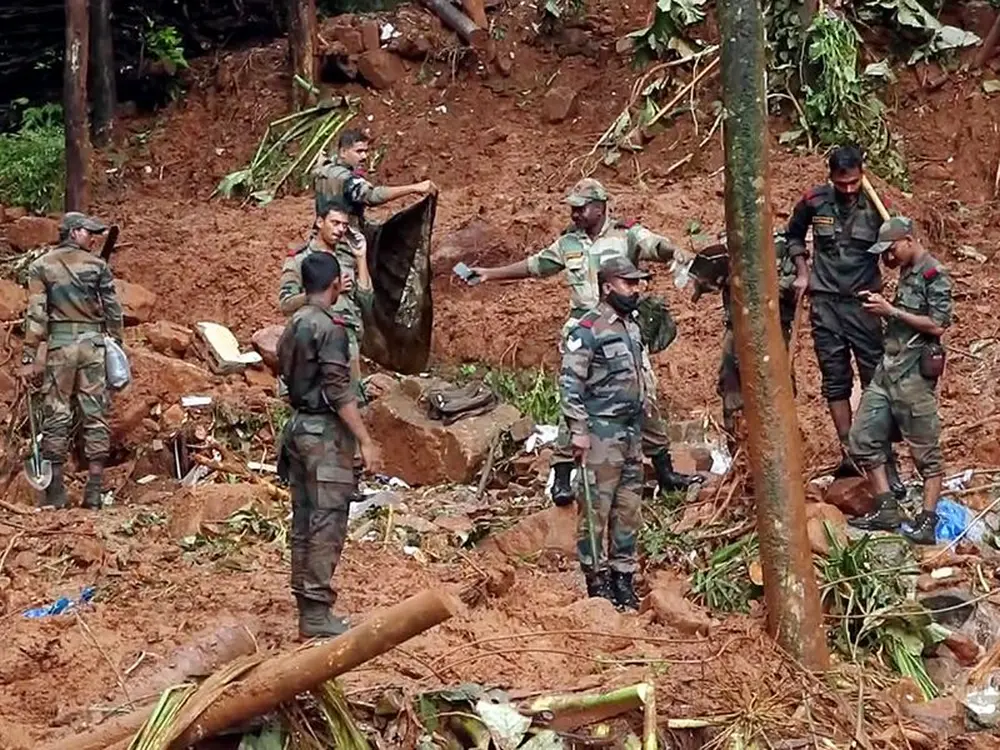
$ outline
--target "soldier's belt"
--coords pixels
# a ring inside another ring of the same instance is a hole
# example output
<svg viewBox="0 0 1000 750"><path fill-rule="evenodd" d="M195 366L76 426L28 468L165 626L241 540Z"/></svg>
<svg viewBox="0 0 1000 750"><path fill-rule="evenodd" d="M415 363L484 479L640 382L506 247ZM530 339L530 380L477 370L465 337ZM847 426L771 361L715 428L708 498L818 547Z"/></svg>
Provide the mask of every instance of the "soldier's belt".
<svg viewBox="0 0 1000 750"><path fill-rule="evenodd" d="M643 415L642 405L638 405L635 412L622 415L609 416L599 415L588 415L588 421L595 422L621 424L629 424L641 419Z"/></svg>
<svg viewBox="0 0 1000 750"><path fill-rule="evenodd" d="M49 334L68 334L73 335L87 333L99 333L103 331L103 324L99 322L86 321L50 321L48 325Z"/></svg>

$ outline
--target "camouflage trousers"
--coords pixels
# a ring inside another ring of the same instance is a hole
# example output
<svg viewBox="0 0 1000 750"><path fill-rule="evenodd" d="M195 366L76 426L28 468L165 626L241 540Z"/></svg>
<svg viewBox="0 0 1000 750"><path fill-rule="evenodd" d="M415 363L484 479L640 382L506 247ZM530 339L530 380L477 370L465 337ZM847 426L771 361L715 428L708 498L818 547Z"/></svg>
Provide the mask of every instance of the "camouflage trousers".
<svg viewBox="0 0 1000 750"><path fill-rule="evenodd" d="M342 554L347 532L349 499L357 487L353 468L355 441L334 414L305 414L296 412L286 427L282 440L282 460L291 489L293 513L291 535L291 589L296 596L332 605L337 596L330 580Z"/></svg>
<svg viewBox="0 0 1000 750"><path fill-rule="evenodd" d="M641 508L643 477L640 429L640 420L630 422L590 421L591 444L585 471L578 472L576 493L578 514L577 540L578 558L583 569L635 572L636 568L636 539L641 526ZM591 524L597 551L591 548Z"/></svg>
<svg viewBox="0 0 1000 750"><path fill-rule="evenodd" d="M43 405L41 452L44 458L57 463L64 462L70 446L75 407L81 420L84 455L88 460L105 461L110 451L110 430L108 417L110 402L106 381L104 341L100 334L80 339L48 351L42 389Z"/></svg>
<svg viewBox="0 0 1000 750"><path fill-rule="evenodd" d="M886 463L890 439L897 428L910 448L915 465L923 478L938 476L945 472L939 439L940 424L935 390L937 381L926 379L916 369L897 380L889 379L881 367L864 391L849 435L849 450L855 461L864 468L873 468Z"/></svg>

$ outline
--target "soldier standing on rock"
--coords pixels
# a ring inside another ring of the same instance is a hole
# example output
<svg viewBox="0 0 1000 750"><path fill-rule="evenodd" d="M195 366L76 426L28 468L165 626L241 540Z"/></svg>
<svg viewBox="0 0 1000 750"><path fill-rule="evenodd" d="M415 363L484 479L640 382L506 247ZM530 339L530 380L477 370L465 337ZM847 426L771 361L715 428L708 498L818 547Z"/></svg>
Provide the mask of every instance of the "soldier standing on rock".
<svg viewBox="0 0 1000 750"><path fill-rule="evenodd" d="M622 610L638 609L633 577L636 567L636 536L641 526L642 472L642 427L644 407L649 397L643 372L643 346L635 315L639 302L639 284L650 275L637 269L627 257L613 256L603 261L598 272L600 303L577 321L565 341L560 382L563 416L569 428L573 455L580 465L582 490L578 495L578 554L590 597L606 597Z"/></svg>
<svg viewBox="0 0 1000 750"><path fill-rule="evenodd" d="M29 268L29 302L25 324L25 340L20 374L25 380L34 381L41 375L44 404L41 453L53 466L52 480L45 492L44 505L60 508L66 505L63 464L69 448L75 405L81 417L84 454L88 461L88 477L83 500L84 508L101 508L103 468L110 452L109 397L106 379L104 334L121 343L123 329L122 310L115 292L112 273L108 264L92 252L107 228L100 220L72 211L63 217L60 227L60 245L33 262ZM38 356L43 344L46 354Z"/></svg>
<svg viewBox="0 0 1000 750"><path fill-rule="evenodd" d="M425 195L438 192L436 186L429 180L401 186L373 186L366 178L363 166L367 160L370 140L361 130L347 129L339 137L336 157L325 161L313 171L317 214L323 201L340 201L348 208L350 223L347 233L347 241L353 250L360 248L364 254L366 246L364 231L364 212L366 207L375 206L412 195Z"/></svg>
<svg viewBox="0 0 1000 750"><path fill-rule="evenodd" d="M939 439L940 427L935 389L944 366L944 352L939 340L951 322L952 310L951 281L945 269L914 236L912 220L904 217L893 217L881 227L877 243L869 250L873 255L884 254L887 265L900 267L900 276L893 304L874 291L863 296L864 310L886 321L885 352L871 382L864 392L850 436L850 449L857 462L866 469L877 505L872 513L851 521L851 525L868 530L895 530L903 520L898 502L890 490L886 469L887 454L885 450L892 426L896 424L910 447L915 464L923 479L923 509L912 526L903 525L902 534L918 544L934 544L937 519L936 508L940 494L944 469Z"/></svg>
<svg viewBox="0 0 1000 750"><path fill-rule="evenodd" d="M341 288L341 269L334 254L319 251L306 257L300 266L306 298L284 329L278 345L279 371L288 387L288 399L294 411L282 435L278 472L291 486L293 513L291 537L291 587L297 601L300 637L304 638L337 636L347 631L348 623L330 612L337 595L330 582L344 546L348 522L349 499L356 491L356 477L352 467L357 447L366 466L375 471L381 458L363 423L351 384L348 336L344 321L331 311Z"/></svg>
<svg viewBox="0 0 1000 750"><path fill-rule="evenodd" d="M822 387L841 446L842 460L836 476L855 476L859 473L850 458L847 446L852 420L850 401L853 384L851 356L853 352L862 389L867 387L883 354L882 325L880 318L862 305L861 292L879 292L882 285L878 255L870 252L883 221L878 211L862 190L863 156L858 148L849 146L835 149L829 157L829 183L811 188L795 206L786 233L797 271L794 287L798 295L808 292L811 300L811 320L815 349L822 376ZM887 469L894 492L905 494L905 488L899 480L890 449ZM813 236L814 254L811 273L807 264L808 252L804 241L811 226Z"/></svg>
<svg viewBox="0 0 1000 750"><path fill-rule="evenodd" d="M565 270L571 294L570 316L560 335L560 353L564 353L565 336L599 300L600 288L598 277L602 262L611 257L627 258L633 263L643 260L682 263L687 255L665 238L635 223L625 223L612 219L607 210L608 193L598 180L588 178L578 181L565 200L571 207L572 226L551 245L523 261L496 268L479 267L471 270L483 281L515 280L530 277L546 277ZM645 376L650 396L646 404L650 412L643 421L643 451L653 462L661 492L685 489L702 478L675 472L669 450L669 436L655 400L655 380L647 353L643 350ZM552 460L555 477L551 496L557 505L568 505L573 499L571 480L573 458L565 425L560 425L560 437Z"/></svg>

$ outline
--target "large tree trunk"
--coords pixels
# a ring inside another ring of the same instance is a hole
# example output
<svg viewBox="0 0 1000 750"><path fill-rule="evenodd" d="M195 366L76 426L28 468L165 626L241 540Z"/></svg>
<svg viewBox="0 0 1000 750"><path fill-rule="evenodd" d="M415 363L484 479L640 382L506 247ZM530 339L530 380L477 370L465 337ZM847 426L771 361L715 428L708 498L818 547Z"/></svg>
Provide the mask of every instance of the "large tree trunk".
<svg viewBox="0 0 1000 750"><path fill-rule="evenodd" d="M88 167L90 146L87 122L87 82L89 47L89 25L88 0L66 0L66 44L64 70L64 91L63 100L65 127L65 148L66 170L65 211L86 211L89 203Z"/></svg>
<svg viewBox="0 0 1000 750"><path fill-rule="evenodd" d="M110 138L113 126L113 119L117 103L116 88L116 72L112 38L111 9L111 0L90 0L90 98L93 104L91 128L92 140L95 145L101 146L106 145Z"/></svg>
<svg viewBox="0 0 1000 750"><path fill-rule="evenodd" d="M297 75L313 86L317 81L316 70L316 49L317 21L315 0L287 0L288 16L288 43L291 80L291 103L294 110L304 109L309 104L309 92L299 83L294 80Z"/></svg>

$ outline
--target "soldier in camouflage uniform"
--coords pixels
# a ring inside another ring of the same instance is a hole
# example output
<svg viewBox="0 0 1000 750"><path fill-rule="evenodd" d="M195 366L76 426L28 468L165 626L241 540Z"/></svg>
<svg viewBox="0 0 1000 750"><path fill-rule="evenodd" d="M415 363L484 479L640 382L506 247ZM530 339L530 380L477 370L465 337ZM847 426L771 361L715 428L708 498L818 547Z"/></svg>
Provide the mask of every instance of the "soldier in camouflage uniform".
<svg viewBox="0 0 1000 750"><path fill-rule="evenodd" d="M642 470L641 436L644 407L649 395L643 372L642 340L635 318L641 281L650 277L648 273L638 270L626 256L611 256L603 261L598 272L600 303L580 318L565 340L560 383L563 415L571 433L572 452L583 470L579 473L578 512L578 555L587 583L588 596L606 597L621 609L638 609L633 579L636 566L636 536L641 526Z"/></svg>
<svg viewBox="0 0 1000 750"><path fill-rule="evenodd" d="M337 258L342 274L342 289L331 311L342 319L347 329L350 351L351 372L355 385L361 381L360 348L364 333L363 324L363 313L370 313L373 301L372 281L369 272L364 245L348 245L342 241L349 228L349 212L341 202L322 200L317 207L316 232L306 245L290 253L282 268L278 298L280 310L288 317L305 304L306 298L302 283L301 265L304 259L317 252L329 253Z"/></svg>
<svg viewBox="0 0 1000 750"><path fill-rule="evenodd" d="M53 478L45 493L43 505L64 507L66 503L63 466L69 447L75 406L81 418L84 454L88 461L88 478L84 495L84 507L101 508L103 466L110 452L109 397L106 380L104 334L120 342L122 337L122 311L115 292L111 270L102 259L93 253L107 227L95 218L72 212L64 215L60 228L60 244L33 262L29 268L29 303L26 319L21 375L30 382L42 375L43 412L41 453L53 466ZM45 355L40 357L39 349L45 346Z"/></svg>
<svg viewBox="0 0 1000 750"><path fill-rule="evenodd" d="M347 531L349 499L356 490L356 479L352 466L357 446L367 467L376 470L380 457L363 423L351 384L347 331L343 320L332 312L340 287L341 270L334 254L319 251L306 257L300 265L306 301L292 316L278 343L279 370L286 384L293 413L282 434L278 473L290 483L293 509L291 540L291 587L297 601L301 638L337 636L347 630L347 623L330 612L336 596L330 581L343 549Z"/></svg>
<svg viewBox="0 0 1000 750"><path fill-rule="evenodd" d="M565 200L571 207L572 226L552 244L523 261L496 268L472 268L482 281L512 280L530 277L547 277L564 270L571 293L571 311L560 335L560 353L567 334L599 300L598 272L603 260L614 257L625 257L636 263L641 260L680 263L687 259L687 254L669 241L638 224L621 222L610 217L607 210L608 193L596 179L580 180L572 189ZM650 396L647 402L648 413L643 421L643 451L653 462L661 491L684 489L703 478L675 472L669 450L669 435L655 400L656 384L648 354L643 349L643 373ZM560 437L552 461L555 474L552 496L557 505L566 505L574 500L570 479L572 469L572 454L569 444L569 434L564 425L560 425Z"/></svg>
<svg viewBox="0 0 1000 750"><path fill-rule="evenodd" d="M890 489L885 467L887 456L885 449L890 431L895 423L910 447L915 464L923 479L923 509L912 526L903 525L902 533L916 543L934 544L937 519L935 510L940 494L944 469L939 440L940 427L935 390L943 365L944 353L939 340L952 320L952 282L944 268L914 236L912 221L904 217L892 217L880 230L877 243L869 251L874 255L883 254L887 265L900 267L900 276L893 304L874 292L864 295L864 310L887 321L884 354L872 380L864 392L850 435L850 450L856 461L867 470L876 502L875 511L851 522L855 527L872 530L895 530L902 520L899 505Z"/></svg>
<svg viewBox="0 0 1000 750"><path fill-rule="evenodd" d="M852 419L850 400L853 384L852 351L862 388L867 387L883 354L882 325L880 318L862 307L859 292L880 291L882 284L878 255L869 252L876 239L882 220L878 210L862 190L863 156L855 146L834 149L829 158L829 183L810 189L794 208L786 230L790 252L798 269L794 287L799 294L808 291L811 301L811 319L815 349L822 376L822 392L827 401L842 449L843 459L837 476L858 475L846 449ZM806 234L812 228L814 251L811 273L807 264ZM889 460L895 491L906 493L895 472L894 462Z"/></svg>
<svg viewBox="0 0 1000 750"><path fill-rule="evenodd" d="M339 137L336 158L324 160L313 172L317 213L323 201L338 201L347 206L350 217L350 223L347 234L347 241L353 250L365 251L364 212L366 207L379 205L411 195L425 195L438 192L436 187L429 179L418 183L399 186L373 186L366 178L363 166L367 160L370 140L361 130L347 129Z"/></svg>

